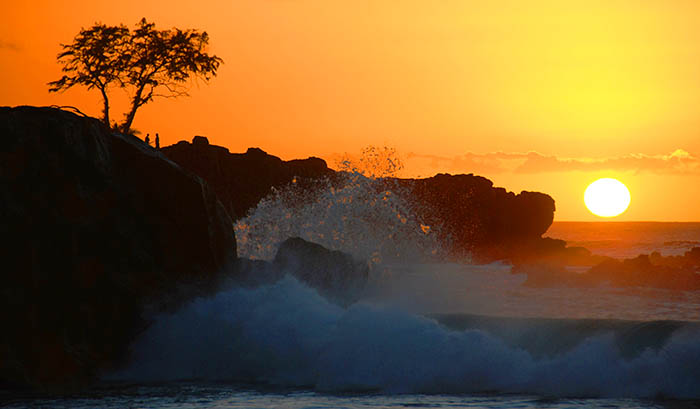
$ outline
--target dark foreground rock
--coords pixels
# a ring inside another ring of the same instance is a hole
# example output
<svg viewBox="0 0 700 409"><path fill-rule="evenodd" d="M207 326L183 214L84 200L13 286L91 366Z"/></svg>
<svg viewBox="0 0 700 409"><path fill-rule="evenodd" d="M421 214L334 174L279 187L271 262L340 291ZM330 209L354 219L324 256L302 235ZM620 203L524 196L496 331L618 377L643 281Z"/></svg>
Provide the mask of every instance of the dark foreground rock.
<svg viewBox="0 0 700 409"><path fill-rule="evenodd" d="M255 287L272 284L278 281L288 274L293 276L301 282L314 289L322 296L331 302L344 307L351 305L359 300L369 280L369 267L366 261L357 260L350 255L339 251L330 250L318 244L307 241L300 238L290 238L281 243L273 261L254 260L239 258L236 263L234 281L236 285L248 287Z"/></svg>
<svg viewBox="0 0 700 409"><path fill-rule="evenodd" d="M279 270L284 273L293 275L311 287L317 289L321 295L333 302L342 306L347 306L357 301L367 283L369 276L369 267L367 262L356 260L350 255L342 252L329 250L318 244L312 243L299 238L289 238L281 244L272 264Z"/></svg>
<svg viewBox="0 0 700 409"><path fill-rule="evenodd" d="M255 207L260 200L269 194L274 186L278 188L290 183L296 177L299 183L328 176L334 173L322 159L313 157L302 160L284 161L257 148L251 148L244 154L230 153L227 148L209 144L208 139L197 135L191 143L185 141L160 149L164 154L184 168L207 180L234 220L244 217L249 210Z"/></svg>
<svg viewBox="0 0 700 409"><path fill-rule="evenodd" d="M214 289L222 270L236 258L236 249L231 220L211 189L199 178L187 172L134 137L112 134L96 120L51 108L0 108L0 233L3 238L0 254L2 264L0 306L0 379L13 384L63 388L86 383L100 372L121 362L133 337L147 325L141 317L145 308L170 309L194 293Z"/></svg>

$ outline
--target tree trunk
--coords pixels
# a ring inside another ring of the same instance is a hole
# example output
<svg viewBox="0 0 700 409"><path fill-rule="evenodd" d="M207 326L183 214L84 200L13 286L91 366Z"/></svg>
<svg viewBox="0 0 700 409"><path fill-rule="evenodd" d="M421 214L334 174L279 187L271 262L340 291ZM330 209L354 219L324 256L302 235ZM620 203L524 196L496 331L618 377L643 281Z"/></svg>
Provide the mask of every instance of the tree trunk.
<svg viewBox="0 0 700 409"><path fill-rule="evenodd" d="M137 91L132 101L131 108L126 118L126 119L121 128L123 133L130 133L130 129L134 119L136 111L142 104L142 100L141 98L143 91L144 87L142 85Z"/></svg>
<svg viewBox="0 0 700 409"><path fill-rule="evenodd" d="M103 98L103 122L110 130L111 128L109 113L109 103L107 94L105 89L104 88L100 88Z"/></svg>

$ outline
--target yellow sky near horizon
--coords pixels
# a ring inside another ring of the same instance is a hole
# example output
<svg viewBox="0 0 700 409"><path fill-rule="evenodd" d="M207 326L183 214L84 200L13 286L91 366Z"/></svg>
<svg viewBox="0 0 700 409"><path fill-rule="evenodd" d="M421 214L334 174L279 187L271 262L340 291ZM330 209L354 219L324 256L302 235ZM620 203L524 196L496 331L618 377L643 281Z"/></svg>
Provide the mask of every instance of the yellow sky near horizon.
<svg viewBox="0 0 700 409"><path fill-rule="evenodd" d="M600 220L585 209L582 196L586 185L599 177L617 177L630 187L633 199L628 211L614 220L700 221L700 82L700 3L688 0L649 3L627 0L566 1L432 1L216 0L205 3L157 0L126 0L119 2L75 0L69 4L40 0L30 3L16 1L5 4L0 20L0 105L74 105L90 115L100 116L99 94L78 89L48 95L46 83L61 76L56 59L60 43L69 43L78 30L98 22L133 25L143 16L163 27L199 28L211 34L211 51L225 59L218 76L208 84L193 85L190 98L155 101L138 111L134 127L145 133L160 133L163 146L199 134L238 153L253 145L286 159L316 155L330 161L342 152L356 153L368 145L395 147L406 163L403 176L428 176L438 172L481 174L512 191L533 190L549 193L557 200L556 220ZM120 119L127 99L115 89L113 118Z"/></svg>

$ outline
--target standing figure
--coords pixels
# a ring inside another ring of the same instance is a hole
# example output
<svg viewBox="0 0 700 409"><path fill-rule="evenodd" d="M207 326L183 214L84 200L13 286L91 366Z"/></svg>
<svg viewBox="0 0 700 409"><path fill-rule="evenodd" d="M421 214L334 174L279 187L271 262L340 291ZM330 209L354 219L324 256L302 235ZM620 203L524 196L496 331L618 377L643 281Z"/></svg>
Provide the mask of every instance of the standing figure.
<svg viewBox="0 0 700 409"><path fill-rule="evenodd" d="M159 135L160 134L156 133L155 142L155 147L156 149L160 149L160 144Z"/></svg>
<svg viewBox="0 0 700 409"><path fill-rule="evenodd" d="M150 133L147 133L146 137L145 138L145 143L150 146Z"/></svg>

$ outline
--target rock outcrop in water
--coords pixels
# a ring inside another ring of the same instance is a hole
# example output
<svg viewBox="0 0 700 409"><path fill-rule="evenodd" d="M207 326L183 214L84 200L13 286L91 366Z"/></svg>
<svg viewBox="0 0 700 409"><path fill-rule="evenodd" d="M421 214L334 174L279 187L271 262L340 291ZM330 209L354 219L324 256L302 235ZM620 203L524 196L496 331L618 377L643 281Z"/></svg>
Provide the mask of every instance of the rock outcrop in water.
<svg viewBox="0 0 700 409"><path fill-rule="evenodd" d="M443 236L449 238L454 255L471 254L476 261L486 262L502 259L518 259L534 253L544 245L541 238L552 223L555 209L554 199L544 193L524 191L517 195L502 188L495 187L489 179L471 174L460 175L439 174L433 177L424 179L400 179L399 183L409 188L410 195L417 205L415 209L420 218L430 225L441 226Z"/></svg>
<svg viewBox="0 0 700 409"><path fill-rule="evenodd" d="M418 216L431 226L438 226L450 253L457 259L470 254L477 261L488 262L500 259L522 259L534 254L551 252L546 241L542 241L541 236L551 225L555 209L554 200L546 194L534 192L523 192L516 194L494 186L490 180L480 176L441 174L425 179L387 179L390 186L398 183L408 194L407 200L412 203ZM209 144L205 137L194 137L192 144L184 141L162 149L167 156L185 168L199 175L210 183L235 220L241 218L274 188L286 186L295 179L301 188L314 188L313 180L329 178L338 184L342 174L329 169L323 160L315 158L285 162L253 147L244 154L232 154L225 148Z"/></svg>
<svg viewBox="0 0 700 409"><path fill-rule="evenodd" d="M526 285L536 287L591 287L605 285L616 287L641 287L688 291L695 291L700 290L700 246L686 252L683 256L672 256L664 257L655 252L650 255L643 254L633 258L622 260L600 256L591 256L589 261L596 260L597 262L582 272L571 272L564 267L567 263L563 262L539 263L527 265L518 265L513 269L513 273L524 273L528 275Z"/></svg>
<svg viewBox="0 0 700 409"><path fill-rule="evenodd" d="M101 371L120 362L130 341L146 324L140 317L145 308L167 309L173 307L196 291L207 291L214 288L222 270L236 258L236 245L231 220L211 189L198 177L187 172L135 137L111 133L98 120L51 108L0 108L0 232L3 238L0 254L2 262L0 309L0 380L20 385L51 386L80 385Z"/></svg>
<svg viewBox="0 0 700 409"><path fill-rule="evenodd" d="M230 153L227 148L211 145L206 137L196 136L191 143L185 141L160 149L164 154L184 168L207 180L234 220L241 218L263 198L268 195L273 187L278 188L290 183L297 177L299 183L312 179L323 178L334 173L322 159L312 157L302 160L283 161L278 157L270 155L258 148L251 148L244 154Z"/></svg>
<svg viewBox="0 0 700 409"><path fill-rule="evenodd" d="M281 244L272 264L280 271L293 275L311 287L317 289L319 293L331 301L345 307L357 301L369 280L369 267L367 262L355 260L351 255L338 251L329 250L320 245L306 241L300 238L289 238Z"/></svg>
<svg viewBox="0 0 700 409"><path fill-rule="evenodd" d="M255 287L272 284L278 281L288 274L293 276L301 282L312 288L329 301L345 308L359 300L369 280L369 264L365 261L356 259L349 254L339 251L330 250L318 244L294 236L281 243L272 262L242 258L237 259L234 278L237 285L248 287Z"/></svg>
<svg viewBox="0 0 700 409"><path fill-rule="evenodd" d="M688 251L682 256L663 257L656 253L649 255L643 254L631 259L619 260L612 259L603 261L590 269L583 277L594 283L605 283L617 287L642 287L661 288L673 290L694 291L700 290L700 246Z"/></svg>

